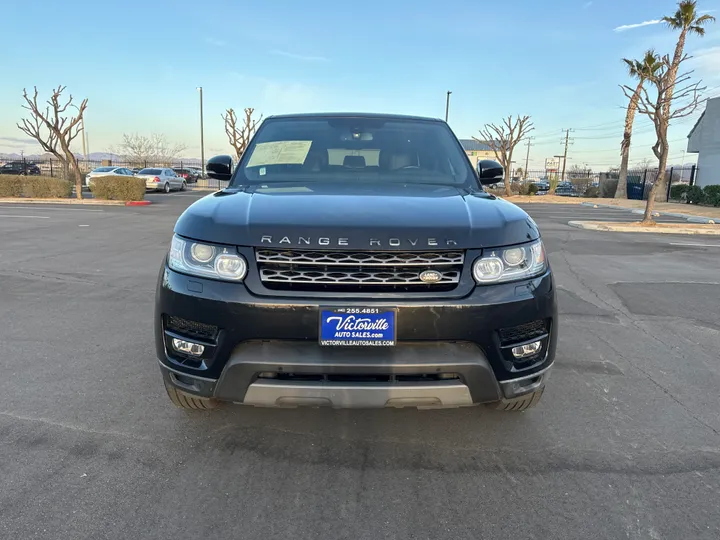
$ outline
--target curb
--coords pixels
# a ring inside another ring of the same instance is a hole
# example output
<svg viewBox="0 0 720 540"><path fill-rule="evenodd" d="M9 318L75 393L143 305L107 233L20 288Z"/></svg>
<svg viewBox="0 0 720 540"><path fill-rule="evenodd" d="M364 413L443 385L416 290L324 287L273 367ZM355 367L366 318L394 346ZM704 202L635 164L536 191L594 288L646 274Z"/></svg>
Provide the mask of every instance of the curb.
<svg viewBox="0 0 720 540"><path fill-rule="evenodd" d="M0 198L0 204L10 203L11 204L42 204L65 205L85 205L108 206L123 206L127 203L124 201L102 201L94 199L47 199L25 198Z"/></svg>
<svg viewBox="0 0 720 540"><path fill-rule="evenodd" d="M144 200L140 201L127 201L123 204L127 207L132 206L147 206L153 203L152 202L152 201L147 200Z"/></svg>
<svg viewBox="0 0 720 540"><path fill-rule="evenodd" d="M604 223L581 221L569 221L567 225L580 229L598 231L614 232L637 233L672 234L683 235L703 235L720 236L720 227L700 228L689 225L685 228L665 228L660 225L652 227L646 227L630 226L626 224L616 223L612 222Z"/></svg>
<svg viewBox="0 0 720 540"><path fill-rule="evenodd" d="M714 218L674 212L669 212L653 211L653 217L667 216L685 219L691 223L712 224L716 224L720 222L720 218ZM582 202L581 205L588 206L595 208L608 208L629 211L634 214L644 214L644 209L635 209L617 205L597 204L585 202Z"/></svg>

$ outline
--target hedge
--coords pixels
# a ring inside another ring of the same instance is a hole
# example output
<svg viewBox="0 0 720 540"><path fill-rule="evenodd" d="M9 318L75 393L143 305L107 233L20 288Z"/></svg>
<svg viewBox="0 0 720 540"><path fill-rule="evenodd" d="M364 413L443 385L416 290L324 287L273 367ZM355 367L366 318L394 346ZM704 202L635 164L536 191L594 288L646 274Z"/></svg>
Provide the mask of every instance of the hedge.
<svg viewBox="0 0 720 540"><path fill-rule="evenodd" d="M678 184L680 185L675 185L671 187L670 194L670 198L676 200L682 200L684 193L685 195L690 187L688 184Z"/></svg>
<svg viewBox="0 0 720 540"><path fill-rule="evenodd" d="M18 176L0 176L0 197L21 197L44 198L67 198L71 197L73 184L71 181L49 177L39 176Z"/></svg>
<svg viewBox="0 0 720 540"><path fill-rule="evenodd" d="M695 204L699 204L705 202L705 195L703 189L697 186L689 186L686 192L686 199L687 203Z"/></svg>
<svg viewBox="0 0 720 540"><path fill-rule="evenodd" d="M716 206L720 206L720 185L709 185L704 187L703 191L704 195L704 203L709 205Z"/></svg>
<svg viewBox="0 0 720 540"><path fill-rule="evenodd" d="M93 178L90 189L94 197L98 199L134 201L138 201L143 200L146 192L146 182L144 178L140 178L118 175L107 175Z"/></svg>

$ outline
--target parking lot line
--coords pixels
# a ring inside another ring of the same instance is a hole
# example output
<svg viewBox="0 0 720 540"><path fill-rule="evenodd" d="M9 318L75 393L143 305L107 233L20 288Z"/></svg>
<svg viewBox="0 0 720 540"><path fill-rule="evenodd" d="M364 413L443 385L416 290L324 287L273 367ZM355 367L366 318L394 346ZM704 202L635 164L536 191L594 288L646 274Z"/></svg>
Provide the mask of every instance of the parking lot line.
<svg viewBox="0 0 720 540"><path fill-rule="evenodd" d="M17 218L39 219L49 219L49 216L32 216L26 215L6 214L0 214L0 217Z"/></svg>
<svg viewBox="0 0 720 540"><path fill-rule="evenodd" d="M701 247L709 247L720 248L720 244L708 244L688 243L670 243L670 245L686 246Z"/></svg>

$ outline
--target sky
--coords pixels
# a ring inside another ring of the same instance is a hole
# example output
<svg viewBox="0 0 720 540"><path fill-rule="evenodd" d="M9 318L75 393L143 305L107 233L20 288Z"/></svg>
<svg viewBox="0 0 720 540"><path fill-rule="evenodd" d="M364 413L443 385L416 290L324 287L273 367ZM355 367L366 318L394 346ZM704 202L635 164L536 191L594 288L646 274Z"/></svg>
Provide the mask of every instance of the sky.
<svg viewBox="0 0 720 540"><path fill-rule="evenodd" d="M230 152L221 117L224 109L252 107L266 116L277 113L350 111L400 113L444 118L446 92L452 90L448 122L459 138L479 137L479 129L510 114L531 115L535 128L529 168L542 168L547 157L562 153L562 129L571 128L568 166L586 164L597 170L617 165L627 100L618 86L629 82L622 57L637 58L649 47L671 55L678 35L657 20L676 11L674 0L507 0L500 2L445 0L365 0L361 3L320 0L203 0L97 2L86 0L9 0L2 8L0 99L0 152L34 153L40 149L15 126L23 116L22 90L36 86L45 98L60 83L77 99L89 98L85 121L91 152L110 151L120 143L123 133L164 134L170 142L187 144L186 157L200 157L199 85L203 87L205 157ZM705 96L720 95L720 23L715 23L703 38L691 37L686 45L697 78L709 88ZM649 157L654 141L650 119L637 117L630 164ZM681 163L687 135L701 111L670 126L671 162ZM720 0L698 0L698 9L720 15ZM685 162L695 161L695 154L686 155ZM79 137L73 147L83 151Z"/></svg>

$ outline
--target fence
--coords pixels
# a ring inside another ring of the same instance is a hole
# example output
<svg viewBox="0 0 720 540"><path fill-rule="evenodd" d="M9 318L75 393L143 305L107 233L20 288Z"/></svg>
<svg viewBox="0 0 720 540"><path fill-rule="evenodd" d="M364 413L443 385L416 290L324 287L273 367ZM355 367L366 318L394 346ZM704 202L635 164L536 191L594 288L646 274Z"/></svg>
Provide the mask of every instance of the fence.
<svg viewBox="0 0 720 540"><path fill-rule="evenodd" d="M617 169L605 172L594 172L588 169L580 171L574 170L566 171L564 176L553 171L541 170L529 170L513 176L512 183L540 182L545 183L558 182L572 185L574 194L581 195L585 194L590 187L598 187L600 197L613 198L615 193L619 176ZM650 169L634 168L628 170L627 181L627 195L629 199L646 200L650 190L657 179L658 173L658 168ZM666 200L669 200L671 186L682 183L693 185L696 178L698 169L696 165L669 167L666 171L667 185Z"/></svg>
<svg viewBox="0 0 720 540"><path fill-rule="evenodd" d="M176 159L178 160L156 161L143 160L141 161L128 161L114 160L110 161L96 160L78 160L78 165L81 172L84 175L99 167L106 166L121 167L133 170L135 169L164 167L177 168L194 168L201 172L201 160L197 159ZM40 169L41 174L57 178L64 178L67 174L61 162L54 158L44 158L39 160L23 160L28 166L35 165ZM211 179L205 175L198 178L197 183L192 183L192 187L219 189L227 186L228 182Z"/></svg>
<svg viewBox="0 0 720 540"><path fill-rule="evenodd" d="M561 173L541 169L513 174L512 181L514 185L521 185L530 182L558 182L572 185L572 194L584 195L590 187L598 187L600 197L614 197L619 176L617 170L605 172L594 172L590 169L566 171L564 177ZM628 170L628 198L642 200L646 200L649 192L657 178L658 169L635 169ZM164 161L124 161L112 160L111 166L132 169L139 169L151 167L190 168L201 170L201 159L175 159ZM696 164L682 167L670 167L666 171L668 177L666 199L669 199L671 186L682 183L693 185L697 174ZM66 173L57 159L45 158L40 160L26 160L27 165L33 164L37 165L42 174L55 177L63 177ZM204 177L199 178L194 187L202 188L219 189L227 186L227 182ZM78 163L81 173L85 174L107 163L100 160L80 160Z"/></svg>

